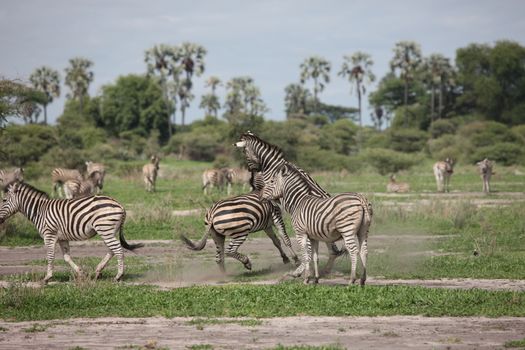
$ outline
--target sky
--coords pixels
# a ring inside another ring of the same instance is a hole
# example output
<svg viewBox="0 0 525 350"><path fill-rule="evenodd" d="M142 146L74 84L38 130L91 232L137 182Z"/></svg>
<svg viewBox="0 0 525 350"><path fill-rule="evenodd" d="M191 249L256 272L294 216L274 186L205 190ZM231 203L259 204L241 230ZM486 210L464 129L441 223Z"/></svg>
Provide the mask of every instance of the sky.
<svg viewBox="0 0 525 350"><path fill-rule="evenodd" d="M207 92L203 82L210 75L218 76L224 82L236 76L252 76L270 110L266 115L267 119L284 120L284 89L288 84L299 82L300 65L308 56L322 56L332 63L331 81L319 96L324 103L357 107L357 97L350 94L350 83L337 75L345 56L360 50L370 54L374 62L373 70L378 80L388 72L395 42L412 39L420 44L424 57L437 52L454 59L456 49L472 43L491 43L504 39L516 41L525 46L525 0L443 0L439 1L419 0L392 1L370 0L365 1L341 0L215 0L152 0L148 1L132 0L1 0L0 5L0 77L25 81L36 68L45 65L60 71L62 80L61 96L48 106L48 118L52 123L61 114L68 89L63 85L64 71L70 58L81 56L93 61L94 80L89 91L92 96L98 94L103 85L114 83L120 75L145 73L144 51L158 44L177 45L187 40L205 46L208 52L205 58L206 69L203 75L195 78L193 93L196 97L187 113L187 123L202 118L204 112L198 108L201 95ZM366 97L362 116L365 124L371 124ZM223 101L225 93L223 87L218 91ZM376 83L367 90L375 90Z"/></svg>

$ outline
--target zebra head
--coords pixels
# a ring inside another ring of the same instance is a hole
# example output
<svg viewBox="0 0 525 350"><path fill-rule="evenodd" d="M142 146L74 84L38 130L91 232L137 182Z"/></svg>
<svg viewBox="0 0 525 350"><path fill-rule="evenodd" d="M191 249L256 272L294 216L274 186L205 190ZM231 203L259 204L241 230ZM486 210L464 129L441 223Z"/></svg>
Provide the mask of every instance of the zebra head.
<svg viewBox="0 0 525 350"><path fill-rule="evenodd" d="M454 173L453 172L453 167L455 163L453 159L448 157L445 159L446 167L446 172L450 174Z"/></svg>
<svg viewBox="0 0 525 350"><path fill-rule="evenodd" d="M18 194L21 186L19 182L15 182L8 185L5 189L4 197L3 197L1 206L0 207L0 225L7 219L14 214L19 211L20 207L20 202Z"/></svg>
<svg viewBox="0 0 525 350"><path fill-rule="evenodd" d="M284 161L284 155L282 150L277 146L269 143L263 140L250 131L242 134L238 142L234 144L237 148L242 148L247 162L248 170L258 172L263 171L267 171L271 164L277 165L280 162Z"/></svg>
<svg viewBox="0 0 525 350"><path fill-rule="evenodd" d="M492 171L493 164L494 163L486 158L484 160L476 163L479 168L481 174L486 174Z"/></svg>
<svg viewBox="0 0 525 350"><path fill-rule="evenodd" d="M275 176L267 181L265 181L265 185L261 194L261 198L265 200L278 200L283 197L284 193L284 183L289 172L286 166L283 166L276 174Z"/></svg>

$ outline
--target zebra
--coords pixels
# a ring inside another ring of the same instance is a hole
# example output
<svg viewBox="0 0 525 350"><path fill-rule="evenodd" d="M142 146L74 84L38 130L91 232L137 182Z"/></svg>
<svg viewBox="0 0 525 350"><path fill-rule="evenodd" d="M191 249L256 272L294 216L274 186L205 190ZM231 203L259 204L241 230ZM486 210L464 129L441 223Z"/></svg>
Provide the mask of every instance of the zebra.
<svg viewBox="0 0 525 350"><path fill-rule="evenodd" d="M16 182L23 182L24 180L24 172L23 168L14 168L16 169L8 170L4 170L0 169L0 189L4 189L5 187L11 183Z"/></svg>
<svg viewBox="0 0 525 350"><path fill-rule="evenodd" d="M251 172L246 169L240 168L228 168L226 172L226 180L229 186L237 185L242 186L243 193L249 185L252 191L253 189L250 183L251 176Z"/></svg>
<svg viewBox="0 0 525 350"><path fill-rule="evenodd" d="M495 162L491 161L486 158L485 159L481 161L476 163L478 167L483 184L483 192L488 193L490 192L490 181L492 174L494 174L493 170L493 166Z"/></svg>
<svg viewBox="0 0 525 350"><path fill-rule="evenodd" d="M217 187L221 192L223 189L225 184L228 184L227 194L230 195L231 189L231 178L232 178L231 174L227 168L223 168L221 169L208 169L203 172L202 177L202 185L203 183L202 189L205 195L209 194L213 188L213 187Z"/></svg>
<svg viewBox="0 0 525 350"><path fill-rule="evenodd" d="M367 246L368 233L372 218L372 207L366 198L360 194L351 192L338 194L328 198L321 198L311 194L311 186L300 171L288 164L284 164L281 169L269 183L265 184L262 194L262 199L273 200L282 200L283 207L291 216L292 225L295 231L299 243L303 251L303 262L291 275L298 278L304 271L305 275L304 283L308 283L310 279L310 262L312 257L314 265L314 283L318 283L319 278L318 263L318 241L334 242L342 238L345 246L350 255L351 261L350 285L356 282L356 274L357 256L359 252L363 268L363 272L360 279L360 284L364 285L366 280ZM307 244L309 238L312 242L312 255Z"/></svg>
<svg viewBox="0 0 525 350"><path fill-rule="evenodd" d="M279 234L283 240L296 264L300 261L292 247L291 242L287 234L280 209L269 202L260 199L261 191L264 185L261 175L253 173L251 182L254 190L249 193L218 201L207 212L205 218L206 232L198 243L194 243L182 234L181 238L188 248L192 250L203 250L210 234L216 246L216 261L221 272L225 273L224 260L224 245L226 236L232 238L226 250L226 256L234 258L242 263L246 269L251 270L252 266L250 259L245 255L238 252L239 247L243 244L249 233L264 230L280 253L284 264L289 263L289 259L282 249L281 244L271 226L275 226Z"/></svg>
<svg viewBox="0 0 525 350"><path fill-rule="evenodd" d="M450 178L453 172L454 161L450 158L446 158L445 161L440 161L436 162L433 166L433 170L436 181L437 187L437 192L449 192L449 186Z"/></svg>
<svg viewBox="0 0 525 350"><path fill-rule="evenodd" d="M96 190L97 194L101 192L103 188L105 175L106 175L106 169L104 164L100 163L96 163L89 161L85 161L86 167L86 177L90 177L94 172L98 172L100 175L98 178L96 185Z"/></svg>
<svg viewBox="0 0 525 350"><path fill-rule="evenodd" d="M143 166L142 170L144 183L148 192L155 192L155 188L156 180L158 174L159 168L159 164L160 160L157 156L153 155L150 159L150 163Z"/></svg>
<svg viewBox="0 0 525 350"><path fill-rule="evenodd" d="M56 168L52 170L52 174L53 191L54 195L60 197L65 197L65 192L63 188L64 183L69 180L75 180L79 182L83 180L81 173L76 169ZM59 193L61 188L64 193Z"/></svg>
<svg viewBox="0 0 525 350"><path fill-rule="evenodd" d="M63 186L64 194L66 199L70 199L78 197L87 196L95 194L97 189L97 184L99 183L101 174L97 171L90 174L87 179L80 181L75 179L71 179L66 181Z"/></svg>
<svg viewBox="0 0 525 350"><path fill-rule="evenodd" d="M249 131L244 133L240 136L239 141L234 144L237 148L242 148L246 159L248 170L253 171L262 172L264 183L267 184L276 174L281 167L285 164L292 166L302 175L309 185L310 194L322 198L329 198L330 194L325 191L315 180L311 178L309 174L294 164L285 160L283 151L277 146L269 143L263 140L253 133ZM345 250L339 250L335 243L327 243L326 243L329 253L329 258L322 274L327 274L331 271L336 258L344 254ZM310 248L310 239L306 243Z"/></svg>
<svg viewBox="0 0 525 350"><path fill-rule="evenodd" d="M390 174L389 181L387 185L387 192L402 193L408 192L410 191L410 187L408 183L402 182L397 182L394 174Z"/></svg>
<svg viewBox="0 0 525 350"><path fill-rule="evenodd" d="M73 199L52 199L45 193L28 184L15 182L6 187L5 196L0 207L0 224L17 212L20 212L35 225L47 249L47 273L43 281L44 285L52 278L55 253L55 246L57 242L60 246L65 260L78 275L82 275L82 271L73 261L70 256L69 241L87 240L99 233L109 251L96 268L95 279L97 279L109 260L116 254L118 261L118 271L114 281L120 281L124 272L124 264L123 249L132 250L142 247L144 244L128 244L124 238L122 230L126 215L125 209L114 199L104 196L92 196ZM119 232L119 241L115 236Z"/></svg>

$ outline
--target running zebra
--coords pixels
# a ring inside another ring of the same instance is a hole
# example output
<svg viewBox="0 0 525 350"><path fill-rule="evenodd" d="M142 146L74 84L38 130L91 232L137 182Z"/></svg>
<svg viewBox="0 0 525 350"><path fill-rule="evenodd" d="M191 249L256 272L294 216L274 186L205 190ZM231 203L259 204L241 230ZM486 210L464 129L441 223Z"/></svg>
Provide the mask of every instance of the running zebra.
<svg viewBox="0 0 525 350"><path fill-rule="evenodd" d="M490 180L493 173L494 175L493 168L494 162L489 160L486 157L483 161L477 162L477 164L483 184L483 192L488 193L490 192Z"/></svg>
<svg viewBox="0 0 525 350"><path fill-rule="evenodd" d="M88 178L95 172L97 172L101 175L97 177L98 179L96 185L96 192L99 193L103 190L104 180L106 173L105 165L101 163L96 163L89 161L85 161L86 167L86 177Z"/></svg>
<svg viewBox="0 0 525 350"><path fill-rule="evenodd" d="M101 174L97 171L90 174L88 178L84 180L79 181L76 179L71 179L66 181L63 186L64 194L66 199L70 199L80 197L94 195L97 191L98 185L100 181Z"/></svg>
<svg viewBox="0 0 525 350"><path fill-rule="evenodd" d="M226 237L230 236L231 240L226 250L226 255L240 261L246 269L251 270L252 266L251 262L247 256L238 252L239 247L243 244L249 233L264 230L280 253L284 263L289 263L289 259L282 249L280 241L273 231L272 226L276 227L279 234L283 240L296 264L299 260L292 247L291 242L286 232L280 209L269 202L261 200L261 190L264 184L260 175L253 174L251 182L254 190L250 193L219 201L208 210L205 218L206 232L199 242L194 243L182 234L181 238L190 250L203 250L210 234L216 246L216 260L221 272L225 272L224 261L224 246Z"/></svg>
<svg viewBox="0 0 525 350"><path fill-rule="evenodd" d="M155 188L156 180L158 174L159 168L159 164L160 160L157 156L153 155L150 159L150 163L143 166L142 170L144 183L148 192L155 192Z"/></svg>
<svg viewBox="0 0 525 350"><path fill-rule="evenodd" d="M65 260L79 276L83 272L72 260L70 254L69 241L87 240L98 233L108 247L109 251L96 268L95 278L98 278L101 272L111 258L116 254L118 261L118 272L114 280L119 282L124 272L124 261L123 248L131 250L144 246L140 244L128 244L124 238L122 230L126 215L125 209L113 199L105 196L93 196L74 199L50 199L47 194L27 184L16 182L7 186L5 196L0 207L0 224L17 212L21 212L35 225L47 249L47 273L43 281L45 285L52 277L56 243L59 243ZM119 232L119 241L115 236Z"/></svg>
<svg viewBox="0 0 525 350"><path fill-rule="evenodd" d="M23 168L14 168L16 169L8 170L4 170L0 169L0 189L4 189L5 187L11 183L16 182L22 182L24 181L23 172L24 174Z"/></svg>
<svg viewBox="0 0 525 350"><path fill-rule="evenodd" d="M261 139L253 133L249 131L242 134L238 142L234 144L237 148L242 148L247 162L248 170L262 172L263 176L264 184L269 183L285 163L295 168L304 178L309 185L310 194L320 198L329 198L330 196L315 180L311 178L309 174L294 164L285 160L283 151L280 148ZM339 250L335 243L326 243L329 253L329 258L323 273L327 274L331 271L336 258L344 253L344 250ZM310 249L311 240L307 240L307 245Z"/></svg>
<svg viewBox="0 0 525 350"><path fill-rule="evenodd" d="M454 161L450 158L446 158L445 161L440 161L436 162L433 166L433 171L435 176L437 187L437 192L449 192L449 186L450 178L453 172Z"/></svg>
<svg viewBox="0 0 525 350"><path fill-rule="evenodd" d="M390 174L389 181L387 185L387 192L400 193L405 193L410 191L410 187L408 183L402 182L397 182L394 174Z"/></svg>
<svg viewBox="0 0 525 350"><path fill-rule="evenodd" d="M210 194L213 187L217 187L221 192L223 189L225 184L229 184L227 194L230 195L231 188L231 184L229 179L231 179L231 175L226 167L221 169L208 169L203 172L202 177L202 185L203 183L202 189L205 195Z"/></svg>
<svg viewBox="0 0 525 350"><path fill-rule="evenodd" d="M81 173L76 169L56 168L52 170L52 175L53 191L54 195L60 197L65 197L65 192L63 188L65 182L69 180L75 180L79 182L83 180ZM61 189L63 193L59 193Z"/></svg>
<svg viewBox="0 0 525 350"><path fill-rule="evenodd" d="M299 243L303 251L303 262L291 276L298 277L305 272L305 284L310 281L310 262L312 257L314 265L314 283L318 282L319 277L318 262L318 241L332 243L342 238L351 259L351 266L350 285L356 281L356 274L357 256L359 252L363 268L359 284L364 285L366 280L367 246L367 239L372 217L372 207L365 197L357 193L343 193L327 198L321 198L311 194L311 186L300 171L286 163L272 180L264 186L262 198L269 200L281 200L284 208L291 216L292 225L295 231ZM312 240L312 252L309 251L308 240Z"/></svg>

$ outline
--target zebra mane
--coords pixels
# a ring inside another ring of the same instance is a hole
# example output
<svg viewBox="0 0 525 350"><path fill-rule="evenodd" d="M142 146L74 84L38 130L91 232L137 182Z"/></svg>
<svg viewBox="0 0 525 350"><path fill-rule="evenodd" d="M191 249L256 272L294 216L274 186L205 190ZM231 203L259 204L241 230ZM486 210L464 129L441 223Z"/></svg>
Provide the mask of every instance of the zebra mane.
<svg viewBox="0 0 525 350"><path fill-rule="evenodd" d="M250 141L255 142L261 144L266 148L275 151L275 152L279 157L284 158L284 151L278 146L270 143L262 139L253 133L249 131L244 133L240 136L240 140Z"/></svg>
<svg viewBox="0 0 525 350"><path fill-rule="evenodd" d="M23 182L17 182L15 183L11 183L7 188L6 186L5 192L7 192L9 187L10 187L16 184L17 183L21 186L20 189L27 188L30 192L38 194L45 197L49 199L50 198L48 194L45 192L41 190L40 190L33 186L27 183Z"/></svg>
<svg viewBox="0 0 525 350"><path fill-rule="evenodd" d="M281 168L281 170L284 169L288 172L300 179L303 184L307 187L310 194L315 193L319 193L320 189L325 194L327 194L306 172L294 164L290 162L286 162ZM318 187L317 189L314 185L314 182Z"/></svg>

